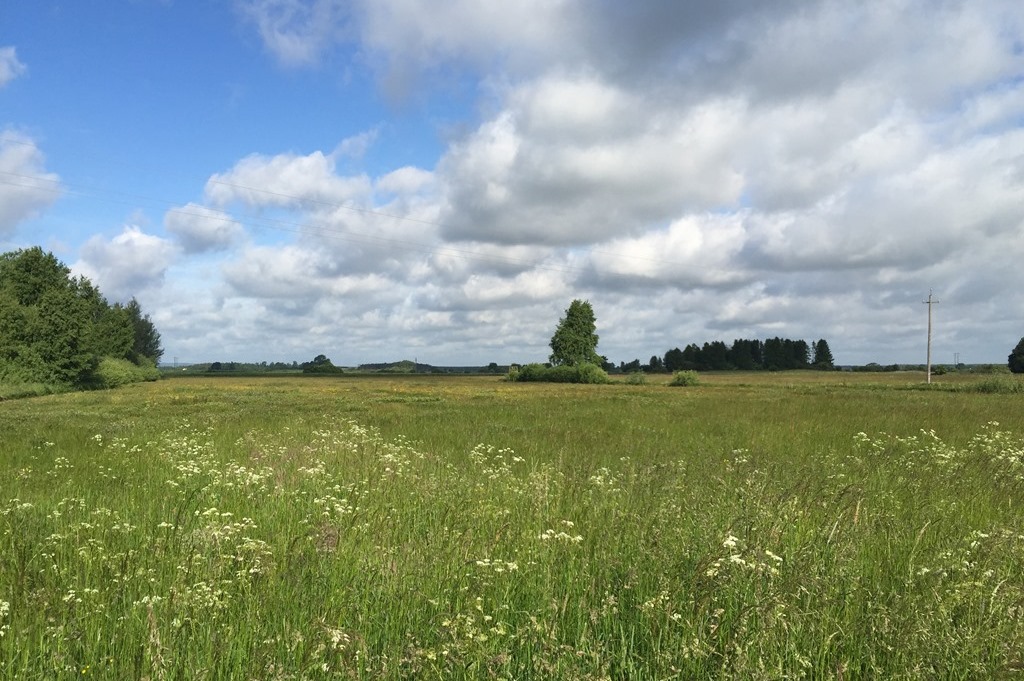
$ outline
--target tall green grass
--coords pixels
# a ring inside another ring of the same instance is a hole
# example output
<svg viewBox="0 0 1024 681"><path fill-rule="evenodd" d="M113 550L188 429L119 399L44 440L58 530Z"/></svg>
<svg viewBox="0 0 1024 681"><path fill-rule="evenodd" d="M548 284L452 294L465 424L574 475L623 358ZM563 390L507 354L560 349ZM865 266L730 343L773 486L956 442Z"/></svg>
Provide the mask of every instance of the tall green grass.
<svg viewBox="0 0 1024 681"><path fill-rule="evenodd" d="M683 392L658 385L567 386L501 383L495 379L172 380L102 393L64 395L0 404L0 596L0 678L574 678L999 678L1024 673L1024 475L1023 404L1012 395L895 390L887 383L782 374L768 378L712 376Z"/></svg>

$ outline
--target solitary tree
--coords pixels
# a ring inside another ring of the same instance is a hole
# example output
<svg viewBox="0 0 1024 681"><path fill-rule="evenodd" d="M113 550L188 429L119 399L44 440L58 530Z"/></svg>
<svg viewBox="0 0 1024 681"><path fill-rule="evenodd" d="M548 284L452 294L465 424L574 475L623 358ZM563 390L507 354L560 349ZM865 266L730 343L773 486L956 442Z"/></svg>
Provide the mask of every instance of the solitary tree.
<svg viewBox="0 0 1024 681"><path fill-rule="evenodd" d="M601 358L596 352L599 337L596 333L595 317L591 304L577 299L573 300L559 324L550 342L552 353L549 358L551 365L576 365L586 362L601 366Z"/></svg>
<svg viewBox="0 0 1024 681"><path fill-rule="evenodd" d="M1024 338L1022 338L1008 357L1008 365L1011 372L1016 373L1024 373Z"/></svg>

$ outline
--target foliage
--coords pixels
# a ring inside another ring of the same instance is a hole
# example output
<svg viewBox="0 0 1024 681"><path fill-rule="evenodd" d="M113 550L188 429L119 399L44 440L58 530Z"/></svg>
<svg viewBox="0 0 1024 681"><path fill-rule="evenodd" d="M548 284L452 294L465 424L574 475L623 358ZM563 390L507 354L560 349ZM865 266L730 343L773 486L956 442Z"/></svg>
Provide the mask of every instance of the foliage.
<svg viewBox="0 0 1024 681"><path fill-rule="evenodd" d="M642 371L633 372L627 375L626 383L630 385L646 385L647 381L647 377L644 371L640 370Z"/></svg>
<svg viewBox="0 0 1024 681"><path fill-rule="evenodd" d="M160 335L153 324L148 315L143 314L140 306L134 296L124 309L129 316L134 333L131 352L128 358L140 365L142 358L146 358L154 364L158 363L163 354Z"/></svg>
<svg viewBox="0 0 1024 681"><path fill-rule="evenodd" d="M1024 337L1019 342L1008 357L1008 367L1012 373L1024 373Z"/></svg>
<svg viewBox="0 0 1024 681"><path fill-rule="evenodd" d="M303 373L310 374L339 374L344 373L343 369L334 365L324 354L316 356L311 362L301 364Z"/></svg>
<svg viewBox="0 0 1024 681"><path fill-rule="evenodd" d="M775 371L811 368L810 356L811 350L806 341L780 338L776 337L764 341L748 339L735 339L731 346L722 341L705 342L702 347L692 342L681 350L677 347L667 351L660 362L651 361L648 366L653 370L677 371L682 370L712 371L735 370L764 370ZM832 356L826 340L822 339L815 344L815 368L834 369Z"/></svg>
<svg viewBox="0 0 1024 681"><path fill-rule="evenodd" d="M417 371L417 366L416 362L408 360L402 360L397 362L388 364L382 371L388 373L413 373Z"/></svg>
<svg viewBox="0 0 1024 681"><path fill-rule="evenodd" d="M584 362L577 365L562 365L549 367L538 363L527 364L517 369L511 369L506 379L513 382L539 382L564 383L602 384L611 382L608 375L602 368L594 364Z"/></svg>
<svg viewBox="0 0 1024 681"><path fill-rule="evenodd" d="M69 269L54 256L38 247L0 254L0 383L34 383L53 386L80 387L104 382L95 376L102 358L131 359L139 366L154 364L159 356L159 336L134 300L125 307L107 302L94 285L83 277L72 277ZM145 344L145 354L134 351L141 337Z"/></svg>
<svg viewBox="0 0 1024 681"><path fill-rule="evenodd" d="M663 360L663 364L666 371L673 372L683 369L685 359L683 353L684 352L677 347L666 352Z"/></svg>
<svg viewBox="0 0 1024 681"><path fill-rule="evenodd" d="M1024 380L1006 373L976 381L967 382L920 384L907 386L912 389L965 393L1000 394L1024 394Z"/></svg>
<svg viewBox="0 0 1024 681"><path fill-rule="evenodd" d="M828 344L825 339L820 339L813 345L813 367L817 369L829 370L834 368L834 360Z"/></svg>
<svg viewBox="0 0 1024 681"><path fill-rule="evenodd" d="M700 381L697 373L691 370L675 371L669 385L674 386L686 387L699 385Z"/></svg>
<svg viewBox="0 0 1024 681"><path fill-rule="evenodd" d="M600 368L603 360L596 352L599 337L596 331L595 316L590 302L576 299L572 301L564 316L560 321L550 342L552 353L549 359L550 363L555 366L567 365L572 366L588 362Z"/></svg>
<svg viewBox="0 0 1024 681"><path fill-rule="evenodd" d="M639 359L635 359L629 362L620 362L619 371L627 374L642 371L642 366Z"/></svg>
<svg viewBox="0 0 1024 681"><path fill-rule="evenodd" d="M97 389L110 389L133 383L158 380L160 376L159 370L151 363L147 362L141 365L135 364L128 360L109 357L101 359L97 368L86 387Z"/></svg>
<svg viewBox="0 0 1024 681"><path fill-rule="evenodd" d="M1007 365L1008 364L983 364L970 366L968 369L970 373L979 374L1008 374L1012 373Z"/></svg>

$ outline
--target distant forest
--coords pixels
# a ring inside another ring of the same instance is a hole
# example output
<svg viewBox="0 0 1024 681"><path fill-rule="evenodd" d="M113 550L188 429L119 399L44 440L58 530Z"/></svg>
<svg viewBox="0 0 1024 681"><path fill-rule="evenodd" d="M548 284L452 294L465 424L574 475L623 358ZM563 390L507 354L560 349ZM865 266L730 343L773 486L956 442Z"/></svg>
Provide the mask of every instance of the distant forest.
<svg viewBox="0 0 1024 681"><path fill-rule="evenodd" d="M652 356L647 364L641 364L639 359L620 364L617 369L626 373L638 371L656 372L673 372L683 370L708 371L734 370L753 371L759 370L776 371L799 369L835 370L833 357L826 339L820 339L812 345L803 340L794 340L775 337L764 341L743 339L734 340L731 346L722 341L705 342L702 347L691 343L681 350L677 347L667 351L663 357ZM616 370L614 365L606 363L605 370Z"/></svg>

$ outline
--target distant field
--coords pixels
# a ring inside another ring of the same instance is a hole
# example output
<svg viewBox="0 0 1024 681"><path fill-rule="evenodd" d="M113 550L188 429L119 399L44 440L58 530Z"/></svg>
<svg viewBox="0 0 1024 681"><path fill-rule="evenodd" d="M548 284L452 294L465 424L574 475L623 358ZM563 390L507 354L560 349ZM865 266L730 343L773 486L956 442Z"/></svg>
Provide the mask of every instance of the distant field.
<svg viewBox="0 0 1024 681"><path fill-rule="evenodd" d="M0 678L286 679L469 678L545 679L858 678L1017 678L1024 671L1024 394L1010 390L971 392L986 376L938 376L932 389L921 389L922 373L729 373L702 375L699 387L669 388L666 377L650 376L646 385L507 384L494 377L420 376L366 377L180 378L110 390L0 403Z"/></svg>

